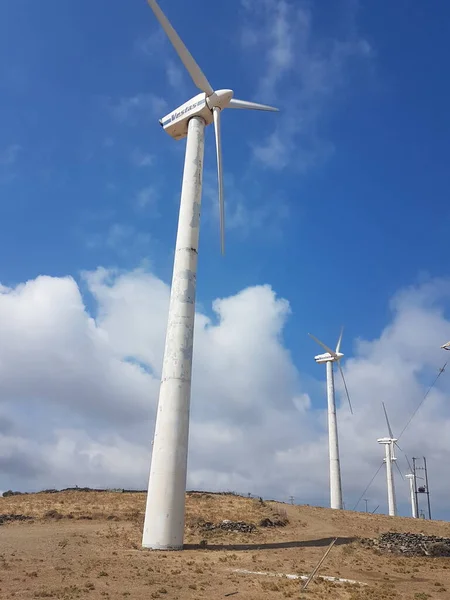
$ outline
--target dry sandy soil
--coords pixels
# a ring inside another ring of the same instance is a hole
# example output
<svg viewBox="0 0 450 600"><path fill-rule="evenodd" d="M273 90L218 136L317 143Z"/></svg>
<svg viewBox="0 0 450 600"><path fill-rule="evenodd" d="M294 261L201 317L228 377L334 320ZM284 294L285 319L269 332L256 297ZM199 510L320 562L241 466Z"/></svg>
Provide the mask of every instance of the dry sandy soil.
<svg viewBox="0 0 450 600"><path fill-rule="evenodd" d="M366 547L355 538L375 537L384 531L417 532L450 537L450 523L390 517L304 506L293 506L233 496L196 493L187 495L186 548L183 552L151 552L140 547L145 495L127 493L63 492L0 498L0 514L20 514L33 517L32 521L16 522L0 525L0 599L43 599L143 599L192 600L230 597L237 600L281 599L286 598L353 600L401 600L450 599L450 558L411 558L386 554ZM247 573L236 573L236 569L258 572L293 574L310 574L332 539L338 536L338 540L320 570L320 574L356 580L368 585L354 585L315 580L305 593L300 591L301 581L275 576ZM289 521L285 527L269 528L258 527L253 533L217 531L205 532L200 525L205 521L219 523L224 519L256 523L286 511ZM198 547L202 539L207 541L206 548Z"/></svg>

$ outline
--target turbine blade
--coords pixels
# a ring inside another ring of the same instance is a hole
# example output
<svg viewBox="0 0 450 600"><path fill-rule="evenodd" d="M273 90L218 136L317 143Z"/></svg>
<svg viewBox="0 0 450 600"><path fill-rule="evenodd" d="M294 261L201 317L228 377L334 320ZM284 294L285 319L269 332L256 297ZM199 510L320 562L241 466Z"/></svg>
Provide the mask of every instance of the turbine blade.
<svg viewBox="0 0 450 600"><path fill-rule="evenodd" d="M311 334L309 333L307 334L313 339L322 347L332 356L335 358L337 358L336 352L327 346L317 338Z"/></svg>
<svg viewBox="0 0 450 600"><path fill-rule="evenodd" d="M338 360L338 365L341 375L344 385L348 401L351 414L353 415L353 411L351 402L346 382L342 368L339 361Z"/></svg>
<svg viewBox="0 0 450 600"><path fill-rule="evenodd" d="M229 108L240 109L248 109L278 112L280 109L266 105L253 102L240 100L233 98L230 102L228 106Z"/></svg>
<svg viewBox="0 0 450 600"><path fill-rule="evenodd" d="M224 253L224 225L225 219L223 185L222 155L221 142L221 138L220 115L221 111L219 107L214 107L213 111L216 145L217 164L218 172L219 200L220 224L221 248L222 256Z"/></svg>
<svg viewBox="0 0 450 600"><path fill-rule="evenodd" d="M393 461L395 464L399 473L400 473L400 475L404 481L404 477L402 472L401 471L399 466L398 465L397 461Z"/></svg>
<svg viewBox="0 0 450 600"><path fill-rule="evenodd" d="M340 352L340 348L343 334L344 327L342 325L340 336L338 340L338 342L336 348L336 354Z"/></svg>
<svg viewBox="0 0 450 600"><path fill-rule="evenodd" d="M155 0L147 0L155 15L161 25L192 79L194 83L199 89L207 94L207 96L211 95L214 91L206 77L167 18Z"/></svg>
<svg viewBox="0 0 450 600"><path fill-rule="evenodd" d="M395 438L394 437L389 421L386 409L384 402L382 402L384 412L389 433L391 439Z"/></svg>
<svg viewBox="0 0 450 600"><path fill-rule="evenodd" d="M394 444L398 447L398 448L404 455L408 465L409 471L411 473L413 473L413 469L411 464L406 453L399 447L397 443Z"/></svg>

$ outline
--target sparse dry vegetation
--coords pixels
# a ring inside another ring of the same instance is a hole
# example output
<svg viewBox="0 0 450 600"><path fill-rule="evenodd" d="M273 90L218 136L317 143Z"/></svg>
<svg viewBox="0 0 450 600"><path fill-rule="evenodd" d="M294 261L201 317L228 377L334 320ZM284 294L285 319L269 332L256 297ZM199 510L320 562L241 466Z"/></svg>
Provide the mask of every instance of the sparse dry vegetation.
<svg viewBox="0 0 450 600"><path fill-rule="evenodd" d="M318 600L408 600L447 599L450 588L450 558L396 556L370 547L358 539L375 537L386 531L411 532L450 538L450 524L355 513L303 506L299 507L241 497L233 494L191 493L187 495L186 526L186 550L182 553L142 551L140 543L146 495L139 493L124 493L73 491L52 493L12 496L0 499L0 538L0 599L15 599L53 598L67 600L76 599L161 598L187 600L228 597L249 600L295 598ZM368 583L363 587L316 579L304 593L300 593L301 581L279 576L257 575L262 572L277 574L309 574L331 541L336 535L340 538L322 568L321 573ZM218 527L225 519L231 522L230 530ZM243 569L254 573L237 573L235 569ZM236 528L239 522L253 527Z"/></svg>

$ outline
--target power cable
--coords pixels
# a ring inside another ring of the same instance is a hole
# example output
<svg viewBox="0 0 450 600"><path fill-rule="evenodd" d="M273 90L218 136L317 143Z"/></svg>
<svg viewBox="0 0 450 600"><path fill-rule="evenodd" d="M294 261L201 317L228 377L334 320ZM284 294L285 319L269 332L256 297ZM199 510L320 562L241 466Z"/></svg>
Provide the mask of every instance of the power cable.
<svg viewBox="0 0 450 600"><path fill-rule="evenodd" d="M397 439L399 440L409 425L426 399L439 378L444 371L448 363L446 362L443 367L439 370L438 374L429 388L424 397L419 404L403 429Z"/></svg>
<svg viewBox="0 0 450 600"><path fill-rule="evenodd" d="M427 391L424 397L419 404L396 440L399 440L407 428L410 424L420 408L426 399L441 375L445 370L448 363L446 362L443 366L439 371L436 377ZM355 510L366 493L372 484L384 464L384 459L358 500L353 509ZM409 460L405 452L399 448L404 455L409 465L411 469L411 466Z"/></svg>
<svg viewBox="0 0 450 600"><path fill-rule="evenodd" d="M355 511L357 507L364 496L368 490L384 464L384 460L383 460L374 475L365 489L358 500L353 509Z"/></svg>

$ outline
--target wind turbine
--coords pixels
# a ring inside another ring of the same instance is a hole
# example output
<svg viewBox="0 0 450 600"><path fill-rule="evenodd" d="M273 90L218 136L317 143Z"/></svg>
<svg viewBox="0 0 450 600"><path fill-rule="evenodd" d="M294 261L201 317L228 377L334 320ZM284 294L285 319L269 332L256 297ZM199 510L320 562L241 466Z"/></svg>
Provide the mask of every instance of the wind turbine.
<svg viewBox="0 0 450 600"><path fill-rule="evenodd" d="M342 377L350 409L353 415L351 402L340 361L344 355L340 350L343 332L342 327L335 351L334 351L310 333L310 337L326 350L326 353L314 356L316 363L326 363L327 385L328 415L329 457L330 495L330 506L334 509L343 509L341 476L338 437L334 385L333 363L336 362Z"/></svg>
<svg viewBox="0 0 450 600"><path fill-rule="evenodd" d="M189 422L197 266L204 149L204 127L214 122L218 172L221 248L224 254L224 205L220 122L221 110L227 108L277 111L273 107L235 99L232 90L224 89L214 91L206 77L171 25L155 0L148 0L149 4L200 93L160 120L160 124L169 135L177 140L187 137L184 169L166 338L161 381L154 436L142 544L146 548L166 550L178 550L183 548Z"/></svg>
<svg viewBox="0 0 450 600"><path fill-rule="evenodd" d="M397 516L397 510L395 488L393 468L394 462L403 479L403 476L396 462L395 451L395 445L400 449L397 443L397 438L395 438L390 424L384 402L382 404L387 425L389 434L389 437L380 438L376 441L385 446L385 457L384 461L386 464L387 487L388 499L388 510L390 516Z"/></svg>

